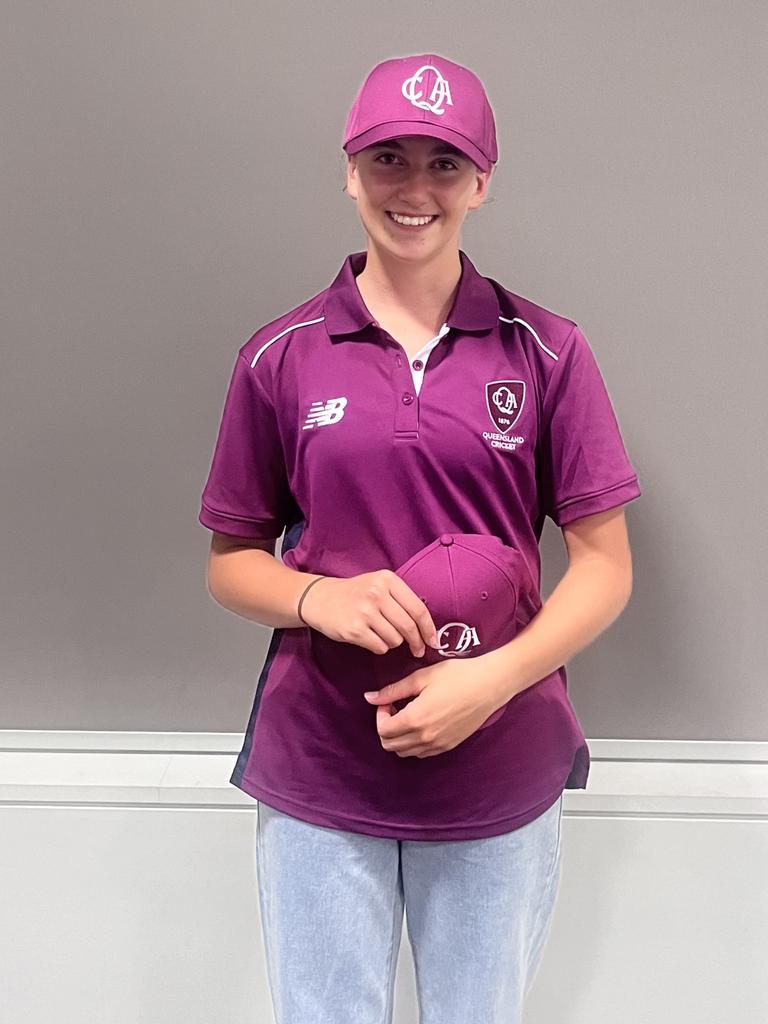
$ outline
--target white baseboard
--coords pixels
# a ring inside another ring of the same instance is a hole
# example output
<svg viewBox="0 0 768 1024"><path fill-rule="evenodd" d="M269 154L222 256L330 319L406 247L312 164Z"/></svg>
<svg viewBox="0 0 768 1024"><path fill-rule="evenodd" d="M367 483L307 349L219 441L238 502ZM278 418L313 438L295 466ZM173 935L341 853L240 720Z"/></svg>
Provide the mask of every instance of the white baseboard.
<svg viewBox="0 0 768 1024"><path fill-rule="evenodd" d="M232 806L254 809L257 803L228 782L244 737L237 733L194 733L0 730L0 804L33 803ZM567 814L620 814L768 817L768 742L588 739L592 762L586 790L565 790L564 809Z"/></svg>

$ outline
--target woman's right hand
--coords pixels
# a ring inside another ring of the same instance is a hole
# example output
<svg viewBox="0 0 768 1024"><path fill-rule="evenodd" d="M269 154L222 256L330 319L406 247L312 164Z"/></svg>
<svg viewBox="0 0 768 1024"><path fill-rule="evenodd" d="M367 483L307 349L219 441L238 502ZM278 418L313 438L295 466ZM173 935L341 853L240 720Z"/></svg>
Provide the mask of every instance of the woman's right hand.
<svg viewBox="0 0 768 1024"><path fill-rule="evenodd" d="M426 605L397 574L387 568L345 578L327 577L312 585L302 604L302 615L308 625L333 640L355 644L377 654L384 654L407 641L415 658L424 655L425 644L437 647L435 624Z"/></svg>

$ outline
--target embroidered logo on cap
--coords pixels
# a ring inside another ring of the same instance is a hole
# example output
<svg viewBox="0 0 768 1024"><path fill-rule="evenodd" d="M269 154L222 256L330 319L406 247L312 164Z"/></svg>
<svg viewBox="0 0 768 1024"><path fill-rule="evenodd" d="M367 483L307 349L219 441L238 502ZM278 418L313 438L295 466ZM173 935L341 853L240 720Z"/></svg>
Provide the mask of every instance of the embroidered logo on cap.
<svg viewBox="0 0 768 1024"><path fill-rule="evenodd" d="M456 657L462 655L471 647L477 647L480 643L476 627L460 622L450 622L443 625L437 632L439 644L438 653L444 657ZM458 635L451 648L451 636L446 634L454 633L458 628ZM444 637L448 642L448 647L443 643Z"/></svg>
<svg viewBox="0 0 768 1024"><path fill-rule="evenodd" d="M433 113L441 115L445 113L445 109L439 109L444 102L453 105L448 82L437 68L431 65L424 65L409 78L402 83L402 95L415 106L424 109L429 110ZM436 77L428 103L421 98L423 94L421 90L423 76L428 71L433 71Z"/></svg>

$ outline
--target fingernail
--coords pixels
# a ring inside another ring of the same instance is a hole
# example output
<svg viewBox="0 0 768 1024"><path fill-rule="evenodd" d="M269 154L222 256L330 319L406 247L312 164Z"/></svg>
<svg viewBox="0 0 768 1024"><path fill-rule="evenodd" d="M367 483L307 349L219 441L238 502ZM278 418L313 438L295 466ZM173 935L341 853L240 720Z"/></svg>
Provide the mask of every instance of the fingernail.
<svg viewBox="0 0 768 1024"><path fill-rule="evenodd" d="M430 640L430 646L436 649L439 649L439 643L438 639L437 634L434 634Z"/></svg>
<svg viewBox="0 0 768 1024"><path fill-rule="evenodd" d="M370 700L378 696L378 691L367 691L369 692L364 692L364 697L369 700Z"/></svg>

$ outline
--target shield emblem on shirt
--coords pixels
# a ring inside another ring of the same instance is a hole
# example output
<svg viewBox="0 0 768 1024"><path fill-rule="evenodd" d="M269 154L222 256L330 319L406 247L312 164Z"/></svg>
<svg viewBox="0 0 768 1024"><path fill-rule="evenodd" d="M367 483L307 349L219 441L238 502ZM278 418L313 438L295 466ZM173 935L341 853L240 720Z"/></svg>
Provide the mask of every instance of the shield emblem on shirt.
<svg viewBox="0 0 768 1024"><path fill-rule="evenodd" d="M502 433L506 433L515 424L519 417L523 407L525 396L525 382L518 380L499 380L486 383L486 404L491 420L496 428Z"/></svg>

